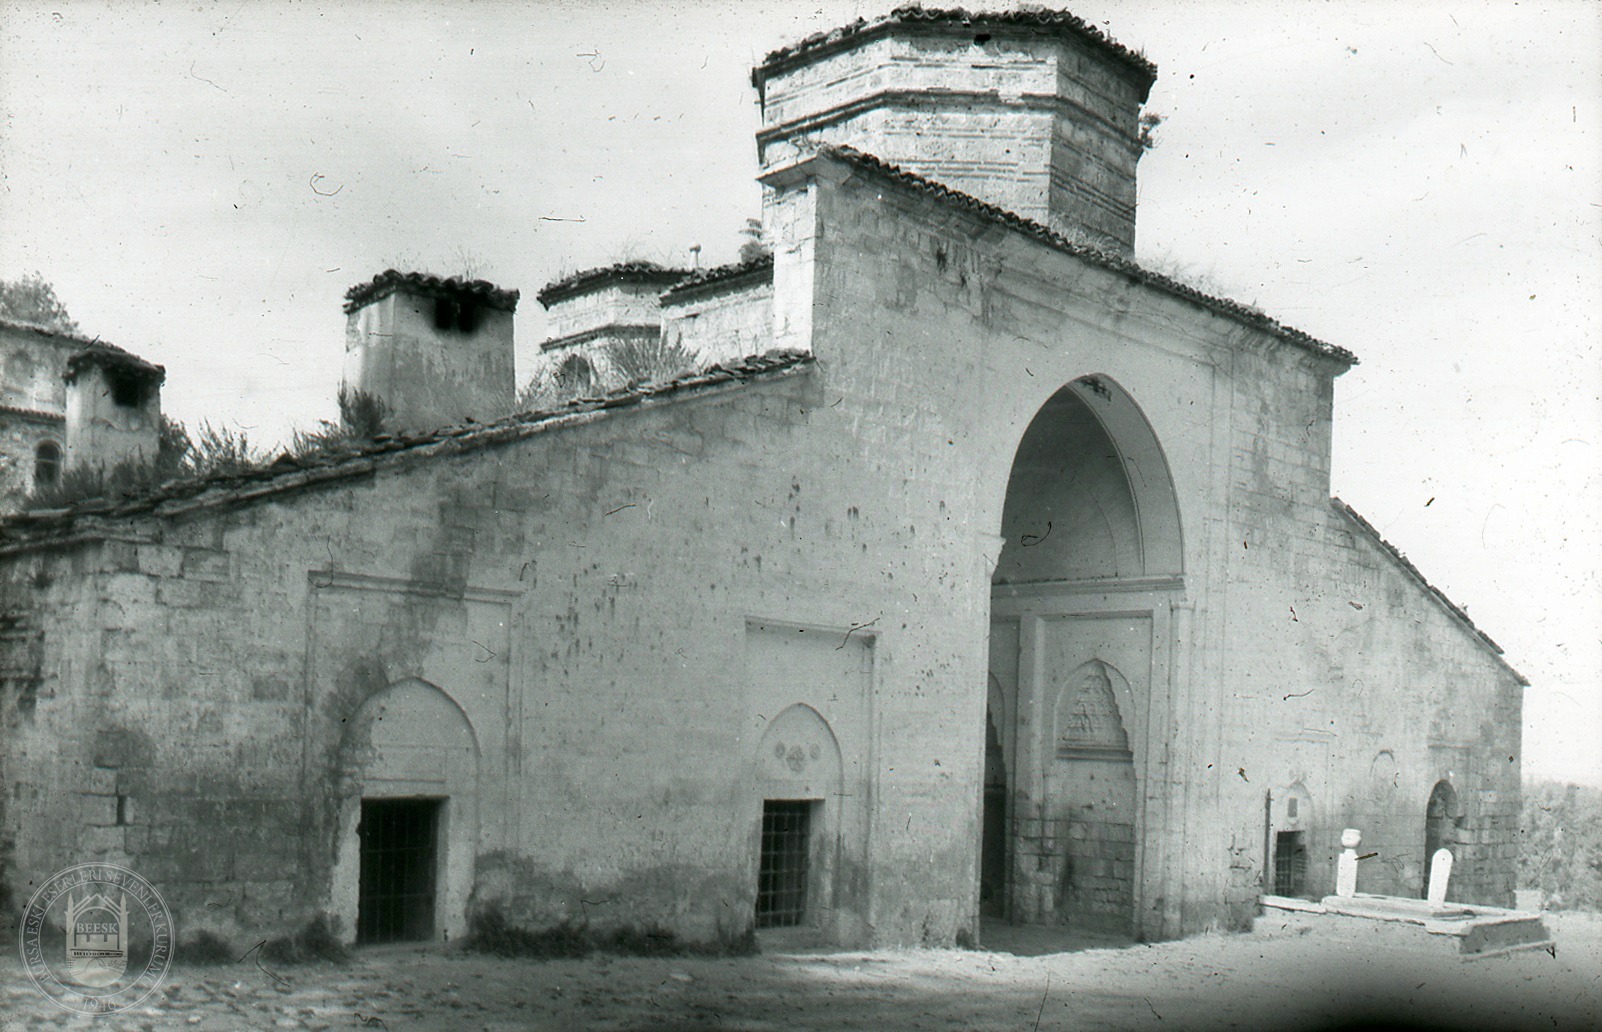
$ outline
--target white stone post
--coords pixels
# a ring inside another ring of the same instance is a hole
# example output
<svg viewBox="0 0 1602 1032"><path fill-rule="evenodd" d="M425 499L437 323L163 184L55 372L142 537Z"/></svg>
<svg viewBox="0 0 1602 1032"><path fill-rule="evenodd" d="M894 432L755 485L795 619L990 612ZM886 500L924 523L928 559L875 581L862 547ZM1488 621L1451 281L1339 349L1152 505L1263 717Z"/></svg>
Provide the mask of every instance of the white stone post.
<svg viewBox="0 0 1602 1032"><path fill-rule="evenodd" d="M1346 829L1342 832L1341 843L1344 848L1338 859L1335 896L1349 898L1355 895L1356 890L1358 859L1356 849L1361 841L1361 832L1357 829Z"/></svg>
<svg viewBox="0 0 1602 1032"><path fill-rule="evenodd" d="M1442 906L1445 902L1448 882L1453 866L1453 856L1449 849L1441 848L1436 851L1432 857L1427 896L1428 903L1433 907Z"/></svg>

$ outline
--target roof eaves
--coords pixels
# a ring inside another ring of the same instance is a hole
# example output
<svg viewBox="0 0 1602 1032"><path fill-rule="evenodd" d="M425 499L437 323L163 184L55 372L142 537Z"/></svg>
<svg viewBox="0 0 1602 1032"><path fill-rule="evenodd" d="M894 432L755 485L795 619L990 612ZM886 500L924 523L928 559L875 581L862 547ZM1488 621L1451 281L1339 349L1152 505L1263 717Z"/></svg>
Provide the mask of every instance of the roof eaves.
<svg viewBox="0 0 1602 1032"><path fill-rule="evenodd" d="M1337 496L1331 499L1332 506L1354 523L1383 550L1413 579L1421 586L1495 656L1498 662L1514 676L1522 686L1528 687L1530 682L1506 661L1503 649L1484 631L1477 627L1464 609L1455 603L1427 579L1422 572L1397 547L1386 540L1377 529L1351 506Z"/></svg>
<svg viewBox="0 0 1602 1032"><path fill-rule="evenodd" d="M82 349L69 356L63 378L68 383L74 382L83 367L88 366L119 370L131 373L140 380L158 384L164 383L166 372L163 366L149 362L123 349L98 342L91 342L91 346Z"/></svg>
<svg viewBox="0 0 1602 1032"><path fill-rule="evenodd" d="M344 311L349 314L403 289L408 292L432 297L471 298L479 304L514 313L520 296L520 290L504 289L484 280L466 280L455 277L444 278L428 273L402 273L394 269L388 269L378 274L371 280L351 287L345 294Z"/></svg>
<svg viewBox="0 0 1602 1032"><path fill-rule="evenodd" d="M4 404L0 404L0 413L4 413L38 421L57 423L64 422L66 416L62 413Z"/></svg>
<svg viewBox="0 0 1602 1032"><path fill-rule="evenodd" d="M662 295L664 301L681 300L687 296L697 294L705 288L737 287L747 281L759 279L771 281L774 262L772 254L766 254L747 261L719 266L697 272L668 288Z"/></svg>
<svg viewBox="0 0 1602 1032"><path fill-rule="evenodd" d="M1212 296L1182 282L1143 267L1132 260L1070 238L1039 223L848 146L825 144L818 148L816 154L838 160L934 198L943 203L969 211L989 221L1004 225L1051 247L1195 303L1285 341L1304 350L1349 367L1359 363L1354 353L1284 324L1250 306L1229 299Z"/></svg>
<svg viewBox="0 0 1602 1032"><path fill-rule="evenodd" d="M668 286L692 275L692 270L663 266L655 262L641 260L616 263L612 265L581 270L547 284L535 296L543 307L548 308L554 303L586 292L611 282L644 282Z"/></svg>
<svg viewBox="0 0 1602 1032"><path fill-rule="evenodd" d="M662 400L692 399L749 381L778 378L803 369L815 360L809 353L777 350L688 374L660 384L635 385L592 398L579 399L559 407L513 415L489 424L447 427L431 432L381 436L368 445L297 458L286 453L267 466L189 480L170 480L143 494L119 499L89 499L68 507L28 512L0 518L0 556L81 540L84 534L97 535L105 521L146 516L170 517L201 509L238 505L320 484L368 475L397 461L419 461L505 443L604 417L611 410Z"/></svg>
<svg viewBox="0 0 1602 1032"><path fill-rule="evenodd" d="M903 26L951 24L968 29L1026 29L1045 30L1073 36L1112 58L1143 83L1143 89L1149 90L1157 75L1156 65L1142 53L1117 42L1095 25L1065 10L971 12L963 8L923 8L915 6L902 6L891 11L889 15L871 22L861 18L847 25L813 35L770 52L752 72L751 83L760 90L768 76L794 63L835 50L855 45Z"/></svg>

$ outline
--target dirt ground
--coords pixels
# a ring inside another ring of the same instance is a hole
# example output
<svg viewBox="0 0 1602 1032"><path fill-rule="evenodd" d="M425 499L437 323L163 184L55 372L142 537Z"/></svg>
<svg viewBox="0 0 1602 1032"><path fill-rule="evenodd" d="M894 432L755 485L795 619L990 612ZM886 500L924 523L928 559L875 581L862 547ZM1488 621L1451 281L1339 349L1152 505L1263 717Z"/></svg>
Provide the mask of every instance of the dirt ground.
<svg viewBox="0 0 1602 1032"><path fill-rule="evenodd" d="M13 953L0 962L0 1032L43 1029L156 1030L502 1030L880 1030L1250 1029L1421 1028L1482 1029L1602 1029L1602 916L1561 914L1547 920L1559 948L1467 963L1445 956L1357 946L1321 936L1265 927L1252 934L1217 934L1152 945L1063 938L1032 929L986 928L987 948L976 950L787 951L770 943L760 956L732 959L606 957L544 962L492 958L443 949L360 950L351 963L264 970L252 958L234 966L175 967L161 991L134 1010L98 1019L71 1015L38 996Z"/></svg>

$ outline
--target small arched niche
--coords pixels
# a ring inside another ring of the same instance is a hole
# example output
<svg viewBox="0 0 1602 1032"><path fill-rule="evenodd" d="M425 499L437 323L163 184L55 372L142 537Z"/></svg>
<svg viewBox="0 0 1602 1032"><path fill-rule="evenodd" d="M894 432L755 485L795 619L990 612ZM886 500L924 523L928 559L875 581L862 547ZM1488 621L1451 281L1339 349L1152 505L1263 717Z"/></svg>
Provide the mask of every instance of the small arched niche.
<svg viewBox="0 0 1602 1032"><path fill-rule="evenodd" d="M1427 897L1429 874L1435 853L1443 847L1454 854L1454 861L1458 860L1459 844L1458 830L1464 822L1456 791L1448 780L1442 779L1434 785L1426 804L1424 834L1423 871L1419 892L1421 898Z"/></svg>
<svg viewBox="0 0 1602 1032"><path fill-rule="evenodd" d="M335 870L335 908L358 943L447 940L462 936L478 846L479 750L476 735L463 709L440 688L417 678L394 683L368 698L349 719L340 750L341 785L340 834Z"/></svg>
<svg viewBox="0 0 1602 1032"><path fill-rule="evenodd" d="M1128 681L1112 665L1100 660L1092 660L1081 665L1064 678L1055 702L1056 753L1059 759L1100 759L1130 762L1133 758L1124 714L1133 707Z"/></svg>
<svg viewBox="0 0 1602 1032"><path fill-rule="evenodd" d="M827 916L835 910L835 881L843 786L843 763L838 743L826 720L808 705L792 705L770 721L757 747L754 782L760 815L756 856L757 881L754 919L757 928L811 928L827 931Z"/></svg>

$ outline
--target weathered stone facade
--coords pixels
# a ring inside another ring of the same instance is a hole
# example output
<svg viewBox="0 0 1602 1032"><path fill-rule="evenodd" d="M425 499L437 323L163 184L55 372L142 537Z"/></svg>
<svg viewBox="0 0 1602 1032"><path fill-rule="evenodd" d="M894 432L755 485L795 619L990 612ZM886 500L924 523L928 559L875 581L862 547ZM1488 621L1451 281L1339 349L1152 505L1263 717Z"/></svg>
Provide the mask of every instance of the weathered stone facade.
<svg viewBox="0 0 1602 1032"><path fill-rule="evenodd" d="M161 369L111 344L36 325L0 319L0 513L18 512L36 488L52 486L69 466L109 467L123 461L154 457L159 438Z"/></svg>
<svg viewBox="0 0 1602 1032"><path fill-rule="evenodd" d="M977 936L983 870L990 911L1022 920L1124 929L1152 939L1247 923L1300 841L1307 894L1328 892L1341 828L1366 829L1362 890L1418 894L1430 794L1446 781L1459 853L1454 898L1511 902L1522 682L1487 639L1328 491L1333 385L1351 354L853 150L825 147L765 171L770 271L662 302L666 325L692 345L735 327L769 357L476 427L385 437L362 449L167 489L140 500L10 521L1 544L6 880L13 892L74 861L121 860L159 884L183 929L270 934L330 913L349 937L362 926L364 805L398 798L434 806L431 937L456 937L491 910L520 927L658 927L695 940L740 939L762 918L764 887L801 871L800 922L836 943L948 943ZM673 319L672 308L716 295L718 318ZM785 833L802 837L792 855L771 845Z"/></svg>

